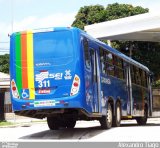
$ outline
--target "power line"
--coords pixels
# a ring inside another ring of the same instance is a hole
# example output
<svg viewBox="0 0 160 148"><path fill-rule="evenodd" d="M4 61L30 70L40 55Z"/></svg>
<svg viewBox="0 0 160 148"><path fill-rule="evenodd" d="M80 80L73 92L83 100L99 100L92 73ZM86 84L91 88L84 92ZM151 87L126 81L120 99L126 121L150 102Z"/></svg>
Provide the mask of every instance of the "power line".
<svg viewBox="0 0 160 148"><path fill-rule="evenodd" d="M0 53L8 53L9 51L9 49L5 50L1 50L0 48Z"/></svg>
<svg viewBox="0 0 160 148"><path fill-rule="evenodd" d="M9 43L9 41L1 41L0 43Z"/></svg>
<svg viewBox="0 0 160 148"><path fill-rule="evenodd" d="M5 51L10 49L3 48L0 48L0 51Z"/></svg>

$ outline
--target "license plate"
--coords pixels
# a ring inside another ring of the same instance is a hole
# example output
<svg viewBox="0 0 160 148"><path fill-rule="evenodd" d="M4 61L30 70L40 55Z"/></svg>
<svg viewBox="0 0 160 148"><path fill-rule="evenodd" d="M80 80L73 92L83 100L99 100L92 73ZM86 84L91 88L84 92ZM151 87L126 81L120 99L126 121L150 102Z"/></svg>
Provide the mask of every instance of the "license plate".
<svg viewBox="0 0 160 148"><path fill-rule="evenodd" d="M48 100L44 101L34 101L34 107L40 107L51 106L55 106L58 102L59 104L59 101L51 100Z"/></svg>

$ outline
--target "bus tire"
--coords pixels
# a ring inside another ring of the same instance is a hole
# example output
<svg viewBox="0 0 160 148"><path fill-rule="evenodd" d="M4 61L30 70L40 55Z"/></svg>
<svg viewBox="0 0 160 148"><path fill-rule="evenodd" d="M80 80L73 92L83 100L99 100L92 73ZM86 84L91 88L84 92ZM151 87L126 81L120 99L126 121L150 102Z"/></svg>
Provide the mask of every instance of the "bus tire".
<svg viewBox="0 0 160 148"><path fill-rule="evenodd" d="M112 126L113 117L112 108L110 103L108 103L107 108L107 112L106 116L102 116L100 120L99 119L102 128L105 129L110 129Z"/></svg>
<svg viewBox="0 0 160 148"><path fill-rule="evenodd" d="M144 110L144 116L142 117L137 117L136 120L138 125L146 125L148 117L148 110L147 105Z"/></svg>
<svg viewBox="0 0 160 148"><path fill-rule="evenodd" d="M115 127L119 127L121 122L121 106L119 102L116 103L115 112L115 116L113 118L113 125L111 126Z"/></svg>
<svg viewBox="0 0 160 148"><path fill-rule="evenodd" d="M67 121L66 122L66 127L69 128L74 128L76 124L76 120L72 119L71 119Z"/></svg>
<svg viewBox="0 0 160 148"><path fill-rule="evenodd" d="M58 130L59 128L59 124L57 118L51 117L47 117L47 122L48 126L50 129L51 130Z"/></svg>

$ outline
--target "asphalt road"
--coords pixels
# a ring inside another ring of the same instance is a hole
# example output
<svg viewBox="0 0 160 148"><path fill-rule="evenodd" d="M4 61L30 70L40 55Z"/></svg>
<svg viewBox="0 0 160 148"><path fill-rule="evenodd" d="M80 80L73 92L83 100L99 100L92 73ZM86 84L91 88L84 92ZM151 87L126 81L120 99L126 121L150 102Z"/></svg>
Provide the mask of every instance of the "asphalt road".
<svg viewBox="0 0 160 148"><path fill-rule="evenodd" d="M121 127L116 128L112 128L108 130L102 130L98 121L81 121L77 122L76 127L73 129L63 129L51 131L45 122L41 123L28 123L22 124L19 126L6 128L0 128L0 141L29 141L33 140L38 141L77 141L98 142L114 142L135 141L139 141L160 142L160 118L152 118L154 119L149 119L147 125L143 126L138 126L135 121L122 121Z"/></svg>

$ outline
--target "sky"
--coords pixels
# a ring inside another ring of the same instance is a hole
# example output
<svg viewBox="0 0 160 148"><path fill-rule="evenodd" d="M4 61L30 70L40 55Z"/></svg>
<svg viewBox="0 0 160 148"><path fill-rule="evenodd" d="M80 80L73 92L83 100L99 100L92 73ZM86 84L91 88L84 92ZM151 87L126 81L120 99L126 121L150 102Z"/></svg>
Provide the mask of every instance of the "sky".
<svg viewBox="0 0 160 148"><path fill-rule="evenodd" d="M123 4L131 4L134 6L141 6L144 8L149 8L150 12L151 12L155 13L159 11L160 7L160 0L0 0L0 54L5 54L3 53L9 52L9 43L10 39L7 34L11 34L13 32L21 31L31 29L43 28L50 27L71 26L71 25L75 19L75 16L80 8L80 7L99 4L104 6L105 8L108 4L112 4L117 2Z"/></svg>

